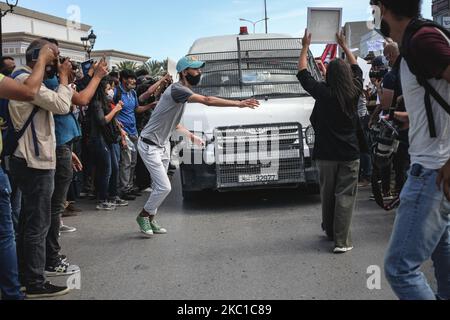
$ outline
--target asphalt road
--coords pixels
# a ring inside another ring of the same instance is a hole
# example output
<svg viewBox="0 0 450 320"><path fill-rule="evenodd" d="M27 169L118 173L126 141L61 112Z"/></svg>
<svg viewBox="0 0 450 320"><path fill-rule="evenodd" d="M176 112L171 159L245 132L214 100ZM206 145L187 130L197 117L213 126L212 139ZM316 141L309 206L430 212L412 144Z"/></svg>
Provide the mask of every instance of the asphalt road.
<svg viewBox="0 0 450 320"><path fill-rule="evenodd" d="M382 212L374 202L369 201L369 190L361 191L353 223L354 251L344 255L332 255L333 243L327 242L321 231L320 197L304 194L297 190L283 190L207 195L195 203L185 204L182 200L178 178L174 182L174 190L161 209L158 222L169 230L169 234L146 239L140 235L135 219L146 200L148 193L131 203L129 207L109 213L95 211L95 201L83 201L78 205L86 211L76 217L66 219L64 223L78 228L78 232L61 236L63 252L69 257L70 262L81 267L81 290L74 290L68 295L57 299L75 299L90 300L103 299L210 300L279 300L346 299L358 300L396 299L382 274L381 289L371 290L367 289L368 267L374 265L382 267L384 254L388 244L395 213ZM52 278L54 284L64 284L67 280L63 278ZM424 269L429 279L433 279L429 263Z"/></svg>

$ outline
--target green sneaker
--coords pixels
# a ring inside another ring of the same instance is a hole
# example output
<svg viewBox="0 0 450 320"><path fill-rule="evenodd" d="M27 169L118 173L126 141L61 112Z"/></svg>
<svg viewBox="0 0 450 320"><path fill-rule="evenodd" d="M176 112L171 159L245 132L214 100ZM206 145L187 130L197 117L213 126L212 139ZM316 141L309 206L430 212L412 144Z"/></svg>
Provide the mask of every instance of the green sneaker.
<svg viewBox="0 0 450 320"><path fill-rule="evenodd" d="M144 217L138 216L136 220L140 228L140 231L144 234L149 237L153 236L154 234L150 221L148 217Z"/></svg>
<svg viewBox="0 0 450 320"><path fill-rule="evenodd" d="M150 221L151 228L154 234L167 234L167 230L163 228L156 223L156 221Z"/></svg>

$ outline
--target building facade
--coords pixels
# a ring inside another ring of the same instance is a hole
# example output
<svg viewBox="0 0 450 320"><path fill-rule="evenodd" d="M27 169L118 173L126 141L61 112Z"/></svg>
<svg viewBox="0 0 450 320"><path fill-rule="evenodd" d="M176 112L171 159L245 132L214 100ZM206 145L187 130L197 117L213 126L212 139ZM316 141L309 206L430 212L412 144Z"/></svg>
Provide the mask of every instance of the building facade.
<svg viewBox="0 0 450 320"><path fill-rule="evenodd" d="M86 37L93 26L84 24L72 25L70 21L61 18L20 7L15 7L13 13L10 13L3 18L3 50L2 55L14 57L17 65L26 65L25 56L26 50L31 42L42 37L47 37L56 39L60 45L61 56L70 58L72 61L81 62L87 60L87 55L80 37ZM123 61L131 61L141 65L150 59L150 57L112 50L102 50L98 51L92 51L91 57L95 59L105 56L111 67ZM4 3L0 1L0 9L5 10L10 8Z"/></svg>
<svg viewBox="0 0 450 320"><path fill-rule="evenodd" d="M449 30L450 30L450 0L433 0L432 9L432 13L434 21L444 26Z"/></svg>

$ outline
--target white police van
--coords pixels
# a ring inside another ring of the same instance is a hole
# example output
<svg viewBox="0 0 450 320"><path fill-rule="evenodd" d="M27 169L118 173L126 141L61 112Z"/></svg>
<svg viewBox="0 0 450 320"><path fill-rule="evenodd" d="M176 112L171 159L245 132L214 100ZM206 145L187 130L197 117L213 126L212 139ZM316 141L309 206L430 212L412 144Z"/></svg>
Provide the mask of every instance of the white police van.
<svg viewBox="0 0 450 320"><path fill-rule="evenodd" d="M207 144L203 148L194 146L189 142L180 142L178 135L173 137L178 143L173 152L174 162L180 165L183 196L186 201L195 197L199 192L207 190L216 190L221 192L254 189L304 187L317 191L319 182L317 169L311 158L314 144L314 133L309 120L315 102L301 86L296 76L302 40L281 34L255 34L251 35L233 35L198 39L191 48L188 55L206 62L201 83L193 91L206 96L216 96L228 99L241 99L255 98L260 101L260 107L254 110L248 109L209 107L195 103L187 104L182 123L186 128L203 137ZM309 71L320 81L321 75L310 52L309 63Z"/></svg>

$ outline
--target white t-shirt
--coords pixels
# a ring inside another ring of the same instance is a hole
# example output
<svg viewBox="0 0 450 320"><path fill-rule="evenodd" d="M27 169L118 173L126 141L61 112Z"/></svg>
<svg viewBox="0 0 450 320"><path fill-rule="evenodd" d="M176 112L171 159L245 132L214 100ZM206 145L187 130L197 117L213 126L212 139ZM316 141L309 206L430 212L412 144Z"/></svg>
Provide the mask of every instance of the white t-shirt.
<svg viewBox="0 0 450 320"><path fill-rule="evenodd" d="M442 168L450 158L450 117L442 107L431 97L434 120L436 128L437 138L431 138L424 98L425 94L425 89L418 84L416 77L410 70L404 58L401 63L401 79L403 90L403 94L407 111L409 115L410 123L409 137L410 143L410 147L409 152L411 156L411 164L419 164L428 169L434 170ZM430 79L428 83L442 96L445 101L450 102L450 84L445 80Z"/></svg>

